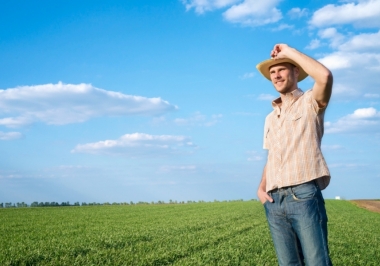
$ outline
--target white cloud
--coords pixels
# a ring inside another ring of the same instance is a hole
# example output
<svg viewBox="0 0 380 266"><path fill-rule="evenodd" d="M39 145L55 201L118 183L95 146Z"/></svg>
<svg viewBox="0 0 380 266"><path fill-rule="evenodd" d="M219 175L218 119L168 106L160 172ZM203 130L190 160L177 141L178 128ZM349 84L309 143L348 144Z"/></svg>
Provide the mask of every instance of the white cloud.
<svg viewBox="0 0 380 266"><path fill-rule="evenodd" d="M195 172L197 169L198 168L194 165L189 165L171 166L165 165L160 167L159 172L167 173L174 172Z"/></svg>
<svg viewBox="0 0 380 266"><path fill-rule="evenodd" d="M336 122L332 123L333 122L325 122L325 133L341 133L345 132L350 133L358 133L369 134L375 132L380 132L380 112L372 107L367 108L363 108L355 110L354 113L348 115L343 117Z"/></svg>
<svg viewBox="0 0 380 266"><path fill-rule="evenodd" d="M37 122L43 122L48 124L61 125L65 124L83 122L94 117L107 116L153 115L158 115L178 108L159 98L149 98L138 96L127 95L122 93L100 89L92 86L91 84L65 84L61 83L55 84L48 84L32 86L25 86L3 90L0 90L0 125L11 127L17 127Z"/></svg>
<svg viewBox="0 0 380 266"><path fill-rule="evenodd" d="M256 116L260 115L258 113L244 112L234 112L233 115L246 116Z"/></svg>
<svg viewBox="0 0 380 266"><path fill-rule="evenodd" d="M248 156L247 161L259 161L263 160L263 156L259 155L256 151L247 151Z"/></svg>
<svg viewBox="0 0 380 266"><path fill-rule="evenodd" d="M272 29L272 31L280 31L286 29L292 29L295 27L292 25L285 24L281 24L277 27Z"/></svg>
<svg viewBox="0 0 380 266"><path fill-rule="evenodd" d="M76 169L92 169L88 166L78 165L60 165L58 166L53 168L53 170L57 170L62 171Z"/></svg>
<svg viewBox="0 0 380 266"><path fill-rule="evenodd" d="M350 168L357 168L368 167L368 164L364 164L350 163L352 164L346 163L336 163L334 164L329 164L329 168L337 168L341 169Z"/></svg>
<svg viewBox="0 0 380 266"><path fill-rule="evenodd" d="M338 47L340 51L349 52L371 51L372 52L376 51L380 51L380 31L376 32L378 33L364 33L354 36L346 42L342 44Z"/></svg>
<svg viewBox="0 0 380 266"><path fill-rule="evenodd" d="M11 179L22 178L25 176L18 174L4 174L0 173L0 179Z"/></svg>
<svg viewBox="0 0 380 266"><path fill-rule="evenodd" d="M352 24L358 27L380 27L380 1L376 0L369 0L367 1L360 1L357 3L349 3L340 5L336 5L330 4L323 7L315 12L309 22L311 25L319 27L325 27L331 25Z"/></svg>
<svg viewBox="0 0 380 266"><path fill-rule="evenodd" d="M270 94L261 94L258 96L258 100L271 101L276 100L274 99L279 98Z"/></svg>
<svg viewBox="0 0 380 266"><path fill-rule="evenodd" d="M0 130L0 140L13 140L18 139L22 137L22 134L19 132L1 132Z"/></svg>
<svg viewBox="0 0 380 266"><path fill-rule="evenodd" d="M336 28L334 28L330 27L320 31L319 34L322 38L330 38L334 37L337 33L337 32Z"/></svg>
<svg viewBox="0 0 380 266"><path fill-rule="evenodd" d="M310 43L306 48L307 49L312 50L317 48L320 47L320 40L316 39L313 39Z"/></svg>
<svg viewBox="0 0 380 266"><path fill-rule="evenodd" d="M341 53L337 52L336 52L319 59L318 61L319 61L331 70L348 68L351 67L351 61L348 57Z"/></svg>
<svg viewBox="0 0 380 266"><path fill-rule="evenodd" d="M181 0L181 1L185 6L187 11L193 8L194 8L196 13L201 14L205 13L207 11L211 11L217 9L223 8L234 4L242 0Z"/></svg>
<svg viewBox="0 0 380 266"><path fill-rule="evenodd" d="M354 119L362 119L375 117L379 117L380 115L380 114L375 108L369 107L371 108L364 108L355 110L353 114L352 114L348 116Z"/></svg>
<svg viewBox="0 0 380 266"><path fill-rule="evenodd" d="M335 150L339 150L343 149L343 147L339 145L322 145L322 150L327 151Z"/></svg>
<svg viewBox="0 0 380 266"><path fill-rule="evenodd" d="M223 14L223 16L228 22L241 24L245 26L252 26L252 27L274 23L282 19L282 14L280 10L275 7L281 0L268 0L264 1L248 0L180 0L185 6L187 11L194 9L197 14L202 14L208 11L212 11L217 9L228 8ZM294 10L290 13L299 16L303 16L304 10Z"/></svg>
<svg viewBox="0 0 380 266"><path fill-rule="evenodd" d="M244 0L243 2L233 6L223 13L224 18L228 21L234 23L238 23L247 26L258 26L277 22L282 18L282 14L280 10L275 7L279 2L279 0L268 0L264 1L248 0Z"/></svg>
<svg viewBox="0 0 380 266"><path fill-rule="evenodd" d="M301 9L297 7L295 8L291 8L293 9L289 10L287 14L291 19L295 19L307 16L308 14L308 9L305 8Z"/></svg>
<svg viewBox="0 0 380 266"><path fill-rule="evenodd" d="M334 48L338 47L343 41L344 43L345 36L339 33L336 29L337 28L329 28L318 31L318 35L323 39L328 39L330 42L330 46Z"/></svg>
<svg viewBox="0 0 380 266"><path fill-rule="evenodd" d="M375 99L380 98L380 94L374 94L376 93L373 94L368 93L364 94L364 97L368 98L372 98L374 99L377 98Z"/></svg>
<svg viewBox="0 0 380 266"><path fill-rule="evenodd" d="M378 94L379 86L379 81L375 78L380 71L380 32L378 29L380 26L380 0L359 0L357 1L341 1L336 5L327 5L316 11L309 22L310 25L321 28L318 32L319 39L314 39L306 49L311 49L325 45L326 41L332 50L332 52L320 55L318 60L329 68L333 72L334 78L333 94L341 96L339 99L354 97L352 96L370 98L364 94L373 95ZM363 32L353 31L344 25L368 28L374 27L377 28L375 32ZM331 27L336 25L337 28Z"/></svg>
<svg viewBox="0 0 380 266"><path fill-rule="evenodd" d="M353 96L357 97L361 94L360 93L351 87L351 86L339 83L333 85L333 90L332 94L340 97L351 96L351 97Z"/></svg>
<svg viewBox="0 0 380 266"><path fill-rule="evenodd" d="M375 33L362 33L348 37L346 37L341 34L334 28L330 28L319 31L319 37L330 40L330 46L336 50L328 54L326 54L318 60L329 68L333 72L334 78L333 94L340 94L345 97L352 95L377 94L379 87L378 79L375 78L380 71L380 31Z"/></svg>
<svg viewBox="0 0 380 266"><path fill-rule="evenodd" d="M255 76L255 72L250 72L248 73L243 74L245 75L240 76L240 79L247 79L251 78Z"/></svg>
<svg viewBox="0 0 380 266"><path fill-rule="evenodd" d="M359 69L367 71L375 70L380 67L380 54L370 53L356 53L354 52L350 53L346 53L341 51L337 51L322 58L318 60L325 65L331 70L344 69ZM359 71L356 75L360 76Z"/></svg>
<svg viewBox="0 0 380 266"><path fill-rule="evenodd" d="M84 144L79 144L70 152L75 153L104 154L109 155L122 155L134 158L143 157L153 157L171 154L175 153L176 154L188 151L189 148L193 149L197 146L192 143L190 138L185 136L163 135L152 135L141 133L134 133L132 134L126 134L115 140L107 140Z"/></svg>
<svg viewBox="0 0 380 266"><path fill-rule="evenodd" d="M20 116L18 117L12 117L0 118L0 125L1 125L12 128L20 127L31 124L34 122L32 117L26 117ZM1 111L0 113L1 115Z"/></svg>
<svg viewBox="0 0 380 266"><path fill-rule="evenodd" d="M223 116L221 114L213 115L209 118L208 119L206 115L204 115L199 112L197 112L188 118L180 118L174 119L174 123L177 125L182 126L212 126L218 123Z"/></svg>

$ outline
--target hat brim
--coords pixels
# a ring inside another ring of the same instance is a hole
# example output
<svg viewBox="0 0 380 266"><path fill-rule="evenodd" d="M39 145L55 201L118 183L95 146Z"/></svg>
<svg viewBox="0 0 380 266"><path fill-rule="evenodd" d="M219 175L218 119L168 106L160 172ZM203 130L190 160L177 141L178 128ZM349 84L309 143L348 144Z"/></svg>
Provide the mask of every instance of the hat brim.
<svg viewBox="0 0 380 266"><path fill-rule="evenodd" d="M266 78L271 81L270 75L270 71L269 70L272 66L283 63L290 63L296 66L299 70L298 82L301 81L307 77L308 75L297 63L290 59L286 58L281 58L283 59L270 59L263 61L256 66L256 67L262 75Z"/></svg>

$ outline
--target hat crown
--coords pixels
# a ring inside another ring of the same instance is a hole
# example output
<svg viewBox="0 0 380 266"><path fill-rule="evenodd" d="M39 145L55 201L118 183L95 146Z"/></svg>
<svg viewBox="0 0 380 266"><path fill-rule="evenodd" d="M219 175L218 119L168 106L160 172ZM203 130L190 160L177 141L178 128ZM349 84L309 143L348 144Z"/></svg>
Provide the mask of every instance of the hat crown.
<svg viewBox="0 0 380 266"><path fill-rule="evenodd" d="M270 75L270 71L269 70L272 66L283 63L288 63L292 64L298 68L299 70L298 82L299 82L306 78L308 75L299 64L292 60L288 58L274 59L273 58L271 59L265 60L258 64L256 67L262 75L266 78L271 81Z"/></svg>

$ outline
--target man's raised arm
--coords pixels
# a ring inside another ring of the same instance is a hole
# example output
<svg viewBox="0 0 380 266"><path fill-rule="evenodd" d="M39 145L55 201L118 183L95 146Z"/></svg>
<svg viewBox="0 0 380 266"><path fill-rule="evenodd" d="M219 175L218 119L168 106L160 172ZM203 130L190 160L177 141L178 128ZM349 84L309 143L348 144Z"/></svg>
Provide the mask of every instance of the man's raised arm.
<svg viewBox="0 0 380 266"><path fill-rule="evenodd" d="M312 58L285 44L276 44L271 52L271 57L275 59L287 58L291 59L297 63L303 68L306 73L314 79L315 83L313 87L312 92L314 98L318 103L319 107L323 107L327 106L331 96L332 91L333 79L332 72L319 62Z"/></svg>

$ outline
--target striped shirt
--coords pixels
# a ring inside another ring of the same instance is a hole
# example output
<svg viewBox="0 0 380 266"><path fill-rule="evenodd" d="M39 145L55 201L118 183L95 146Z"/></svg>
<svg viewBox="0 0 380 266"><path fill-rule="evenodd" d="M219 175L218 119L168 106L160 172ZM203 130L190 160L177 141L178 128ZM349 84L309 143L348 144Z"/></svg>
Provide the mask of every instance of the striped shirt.
<svg viewBox="0 0 380 266"><path fill-rule="evenodd" d="M283 99L279 98L271 102L274 109L266 118L264 129L264 149L268 149L268 156L266 168L266 191L274 190L273 189L301 184L315 179L321 189L325 189L328 185L330 181L330 173L321 151L321 141L323 134L324 128L323 124L325 109L319 107L310 90L304 93L301 89L297 89L289 93L287 93Z"/></svg>

